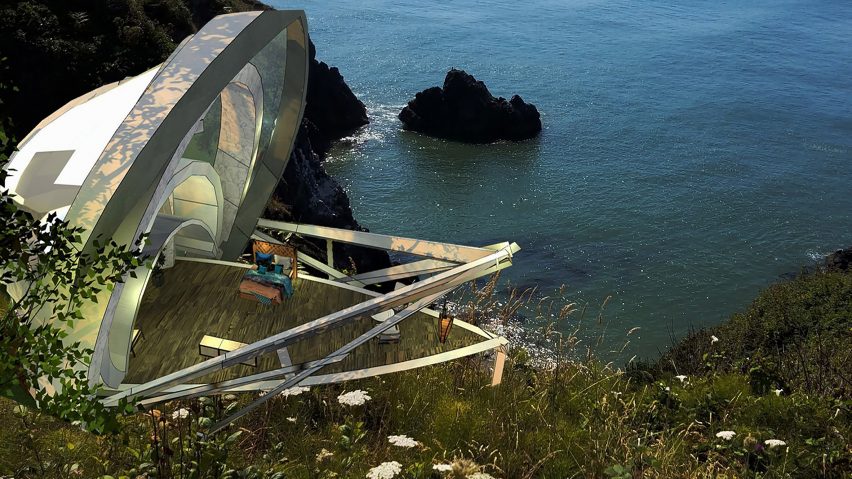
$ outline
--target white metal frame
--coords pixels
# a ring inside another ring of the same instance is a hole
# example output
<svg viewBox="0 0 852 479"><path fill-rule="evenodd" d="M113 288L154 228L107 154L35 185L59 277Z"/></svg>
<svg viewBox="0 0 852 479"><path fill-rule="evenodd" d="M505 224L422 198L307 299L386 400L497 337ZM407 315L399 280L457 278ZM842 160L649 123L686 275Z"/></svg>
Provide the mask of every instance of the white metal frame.
<svg viewBox="0 0 852 479"><path fill-rule="evenodd" d="M215 432L286 389L298 385L321 384L396 372L438 363L489 350L497 350L500 363L508 341L458 319L456 325L483 337L483 342L426 357L383 366L318 376L319 371L346 358L352 351L418 312L437 317L437 313L427 307L438 299L467 282L510 266L513 254L520 249L516 243L501 243L481 248L370 233L260 219L257 227L293 235L324 239L331 244L335 241L388 251L405 252L425 259L406 264L349 276L320 261L301 252L297 252L297 260L328 275L328 280L302 274L304 280L321 282L363 293L371 297L360 303L284 331L224 354L142 384L126 385L102 400L105 405L114 406L125 397L143 408L169 400L238 391L261 390L266 392L243 409L214 425L210 432ZM298 341L354 321L371 320L375 314L400 308L404 308L321 360L299 365L289 365L273 370L210 384L192 384L192 380L281 349ZM422 279L384 294L365 289L365 285L397 280L416 276ZM233 265L237 264L215 260L196 258L182 258L183 260ZM258 230L253 236L264 240L278 242L270 235ZM496 365L493 384L499 384L498 372L502 374L502 364Z"/></svg>

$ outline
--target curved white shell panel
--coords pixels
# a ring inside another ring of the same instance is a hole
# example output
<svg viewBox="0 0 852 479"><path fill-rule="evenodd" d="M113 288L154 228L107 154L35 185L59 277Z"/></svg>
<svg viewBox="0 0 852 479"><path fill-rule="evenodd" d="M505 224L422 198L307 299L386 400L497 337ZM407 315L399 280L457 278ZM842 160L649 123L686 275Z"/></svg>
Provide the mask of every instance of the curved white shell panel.
<svg viewBox="0 0 852 479"><path fill-rule="evenodd" d="M23 206L39 216L55 210L84 231L82 248L91 250L97 238L111 238L120 244L131 244L142 234L152 235L146 251L155 257L167 241L183 254L233 260L243 251L259 217L286 165L303 112L308 70L308 39L306 18L302 11L264 11L223 15L213 19L194 35L185 40L164 64L129 80L103 87L70 103L45 120L25 139L10 166L18 171L8 181ZM151 270L145 267L111 292L105 290L83 311L84 319L75 323L67 340L95 350L88 379L116 387L124 378L135 316Z"/></svg>

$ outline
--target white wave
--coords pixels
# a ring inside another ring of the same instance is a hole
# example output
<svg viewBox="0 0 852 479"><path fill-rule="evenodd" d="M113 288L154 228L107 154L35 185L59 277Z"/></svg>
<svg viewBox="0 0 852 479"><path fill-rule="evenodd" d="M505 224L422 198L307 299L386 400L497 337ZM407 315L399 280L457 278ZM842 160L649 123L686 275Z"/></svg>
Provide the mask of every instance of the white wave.
<svg viewBox="0 0 852 479"><path fill-rule="evenodd" d="M805 253L806 257L807 257L812 261L821 261L825 259L830 253L823 253L813 250L807 250Z"/></svg>

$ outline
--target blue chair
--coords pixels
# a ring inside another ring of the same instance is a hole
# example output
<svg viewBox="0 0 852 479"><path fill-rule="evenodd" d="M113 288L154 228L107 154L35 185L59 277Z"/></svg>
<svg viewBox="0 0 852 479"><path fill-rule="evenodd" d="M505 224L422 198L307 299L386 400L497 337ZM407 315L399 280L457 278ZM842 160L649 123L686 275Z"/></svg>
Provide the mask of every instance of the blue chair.
<svg viewBox="0 0 852 479"><path fill-rule="evenodd" d="M273 253L265 253L257 252L255 255L255 262L258 266L271 264L273 259Z"/></svg>

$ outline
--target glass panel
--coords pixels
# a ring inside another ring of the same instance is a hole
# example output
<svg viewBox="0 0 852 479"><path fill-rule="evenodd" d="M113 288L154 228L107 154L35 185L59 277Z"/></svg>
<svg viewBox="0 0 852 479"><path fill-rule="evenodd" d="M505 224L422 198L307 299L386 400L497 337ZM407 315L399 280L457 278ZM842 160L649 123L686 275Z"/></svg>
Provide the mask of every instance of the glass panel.
<svg viewBox="0 0 852 479"><path fill-rule="evenodd" d="M263 87L264 99L264 105L257 158L262 158L268 146L278 115L284 82L286 62L286 52L287 30L285 29L278 35L249 62L256 67L260 75Z"/></svg>
<svg viewBox="0 0 852 479"><path fill-rule="evenodd" d="M195 134L184 152L183 157L213 164L216 157L219 140L221 116L222 105L220 96L218 96L212 104L203 120L203 130Z"/></svg>

